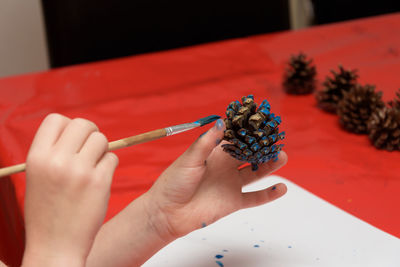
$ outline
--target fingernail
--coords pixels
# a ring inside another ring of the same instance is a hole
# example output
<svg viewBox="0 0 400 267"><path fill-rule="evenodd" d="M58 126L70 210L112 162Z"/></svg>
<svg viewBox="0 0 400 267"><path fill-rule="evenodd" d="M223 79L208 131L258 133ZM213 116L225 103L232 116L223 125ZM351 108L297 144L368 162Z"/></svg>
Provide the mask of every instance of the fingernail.
<svg viewBox="0 0 400 267"><path fill-rule="evenodd" d="M222 129L224 124L222 119L218 119L216 122L215 127L218 129L216 130L221 130Z"/></svg>

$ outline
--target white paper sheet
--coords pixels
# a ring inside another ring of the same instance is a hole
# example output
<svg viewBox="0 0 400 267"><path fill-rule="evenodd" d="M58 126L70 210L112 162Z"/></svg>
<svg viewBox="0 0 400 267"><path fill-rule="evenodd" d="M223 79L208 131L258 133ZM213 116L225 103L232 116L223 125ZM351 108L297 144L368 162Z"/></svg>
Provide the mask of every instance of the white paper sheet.
<svg viewBox="0 0 400 267"><path fill-rule="evenodd" d="M246 210L242 210L224 218L217 222L177 240L160 251L145 263L144 267L201 267L205 266L244 267L298 267L302 266L341 267L400 267L400 239L386 233L341 210L283 178L276 176L270 176L246 187L245 191L259 190L279 182L285 183L288 187L288 191L286 195L272 203ZM216 255L224 257L218 259Z"/></svg>

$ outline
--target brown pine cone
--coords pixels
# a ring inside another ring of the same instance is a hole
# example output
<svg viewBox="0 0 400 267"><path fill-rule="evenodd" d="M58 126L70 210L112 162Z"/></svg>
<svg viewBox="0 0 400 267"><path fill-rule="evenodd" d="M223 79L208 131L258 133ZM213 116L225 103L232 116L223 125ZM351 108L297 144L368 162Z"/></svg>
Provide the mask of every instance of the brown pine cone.
<svg viewBox="0 0 400 267"><path fill-rule="evenodd" d="M337 110L339 117L339 121L343 128L351 132L358 133L367 133L367 124L368 120L372 113L378 109L383 108L384 104L382 100L382 92L375 92L375 86L370 85L360 86L362 85L357 85L348 92L343 91L343 99L339 102Z"/></svg>
<svg viewBox="0 0 400 267"><path fill-rule="evenodd" d="M314 64L312 64L312 59L307 59L305 54L300 53L297 55L292 55L289 62L284 75L283 82L283 86L285 90L288 94L297 94L295 95L304 94L308 94L312 93L315 89L316 79L315 81L316 73L316 68Z"/></svg>
<svg viewBox="0 0 400 267"><path fill-rule="evenodd" d="M390 101L388 102L390 103L388 103L390 107L398 109L400 109L400 90L399 88L397 93L396 91L396 96L394 100Z"/></svg>
<svg viewBox="0 0 400 267"><path fill-rule="evenodd" d="M285 133L279 131L278 127L281 122L281 118L270 112L270 105L265 99L257 109L253 94L242 98L242 104L238 101L234 101L230 103L227 109L225 122L226 128L224 135L224 139L231 143L229 144L222 144L223 150L228 153L233 157L241 161L248 162L252 165L252 170L258 170L258 164L277 159L279 153L284 144L274 144L278 141L284 139Z"/></svg>
<svg viewBox="0 0 400 267"><path fill-rule="evenodd" d="M373 112L368 122L368 135L373 145L379 149L384 149L390 151L396 150L400 150L400 109L394 108L390 108L384 107L384 108L377 110Z"/></svg>
<svg viewBox="0 0 400 267"><path fill-rule="evenodd" d="M327 112L336 113L337 105L339 101L343 98L343 92L347 92L351 90L357 83L357 70L347 70L343 68L343 66L339 65L339 72L331 70L333 77L326 77L326 79L323 83L323 88L321 91L317 92L316 97L319 107Z"/></svg>

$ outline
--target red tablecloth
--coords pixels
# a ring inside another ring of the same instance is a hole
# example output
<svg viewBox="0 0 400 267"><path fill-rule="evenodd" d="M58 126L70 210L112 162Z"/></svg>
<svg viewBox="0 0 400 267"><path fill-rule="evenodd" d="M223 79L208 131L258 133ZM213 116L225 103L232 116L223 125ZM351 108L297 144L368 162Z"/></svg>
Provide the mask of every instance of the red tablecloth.
<svg viewBox="0 0 400 267"><path fill-rule="evenodd" d="M210 114L223 114L228 103L250 93L254 94L257 102L267 97L272 106L272 110L283 118L283 127L287 134L285 149L289 156L289 163L277 173L282 175L337 206L387 232L400 238L400 214L397 209L400 202L400 152L379 151L371 146L367 136L347 133L339 127L336 116L322 112L317 107L313 96L289 96L282 92L281 83L284 65L290 54L303 51L314 59L318 69L318 77L321 82L330 70L340 63L346 67L359 69L361 83L375 83L378 89L384 91L384 100L394 98L396 88L400 88L400 13L296 31L256 36L169 51L69 67L36 74L0 79L0 163L4 166L23 162L35 132L43 118L50 112L58 112L70 117L83 117L95 122L111 141L157 128L192 121ZM150 187L159 174L193 142L204 129L200 129L118 151L120 165L115 175L107 218L111 217ZM19 202L22 208L24 190L24 173L12 177Z"/></svg>

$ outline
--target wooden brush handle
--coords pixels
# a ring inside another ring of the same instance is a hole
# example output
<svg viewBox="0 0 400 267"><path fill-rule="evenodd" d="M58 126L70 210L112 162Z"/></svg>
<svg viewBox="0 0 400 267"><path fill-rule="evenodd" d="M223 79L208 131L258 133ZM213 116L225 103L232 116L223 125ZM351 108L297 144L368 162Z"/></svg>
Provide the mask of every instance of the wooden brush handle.
<svg viewBox="0 0 400 267"><path fill-rule="evenodd" d="M135 145L154 140L158 139L162 137L165 137L167 133L165 129L160 129L148 132L134 136L129 137L115 141L109 143L109 151L111 151L130 146Z"/></svg>
<svg viewBox="0 0 400 267"><path fill-rule="evenodd" d="M108 151L111 151L119 149L146 142L158 139L166 136L167 134L166 129L160 129L125 138L115 141L109 143ZM23 163L3 168L0 169L0 177L8 176L17 173L25 171L26 165L27 164Z"/></svg>
<svg viewBox="0 0 400 267"><path fill-rule="evenodd" d="M21 163L23 164L19 164L3 168L0 169L0 177L6 176L10 176L9 175L25 171L26 165L25 163Z"/></svg>

